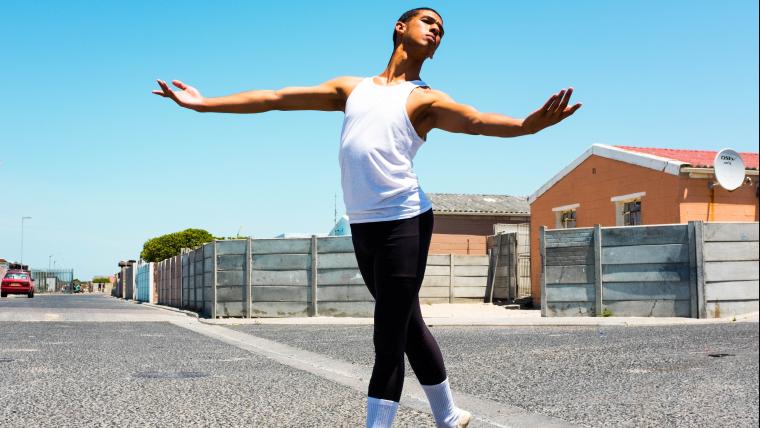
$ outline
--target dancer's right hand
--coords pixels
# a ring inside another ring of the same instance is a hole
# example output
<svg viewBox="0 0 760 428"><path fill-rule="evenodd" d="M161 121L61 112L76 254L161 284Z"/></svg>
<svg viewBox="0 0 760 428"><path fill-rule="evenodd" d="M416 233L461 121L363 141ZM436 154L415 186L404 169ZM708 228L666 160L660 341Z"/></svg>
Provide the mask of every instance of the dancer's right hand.
<svg viewBox="0 0 760 428"><path fill-rule="evenodd" d="M161 90L153 90L152 93L166 98L169 98L176 102L180 106L198 111L203 107L204 98L197 89L182 82L174 79L171 83L181 91L175 91L171 90L165 81L157 80L158 85L160 86Z"/></svg>

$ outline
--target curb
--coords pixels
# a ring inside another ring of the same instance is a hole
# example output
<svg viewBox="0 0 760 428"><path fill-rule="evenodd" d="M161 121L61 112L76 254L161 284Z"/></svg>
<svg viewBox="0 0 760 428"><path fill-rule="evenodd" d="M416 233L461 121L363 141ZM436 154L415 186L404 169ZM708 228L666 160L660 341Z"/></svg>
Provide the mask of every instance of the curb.
<svg viewBox="0 0 760 428"><path fill-rule="evenodd" d="M495 317L471 317L451 315L425 317L425 324L430 327L566 327L636 327L690 325L703 325L759 322L760 313L756 312L736 316L732 318L702 319L682 318L634 317L529 317L525 316ZM203 318L195 312L162 305L118 298L124 301L187 315L206 325L230 326L239 325L374 325L374 320L370 317L331 317L327 316L280 318L225 318L211 319Z"/></svg>

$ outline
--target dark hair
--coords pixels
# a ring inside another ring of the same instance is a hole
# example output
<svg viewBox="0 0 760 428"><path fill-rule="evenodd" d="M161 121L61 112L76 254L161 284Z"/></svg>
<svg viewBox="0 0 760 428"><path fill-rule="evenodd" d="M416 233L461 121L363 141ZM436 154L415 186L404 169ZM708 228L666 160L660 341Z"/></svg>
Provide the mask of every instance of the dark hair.
<svg viewBox="0 0 760 428"><path fill-rule="evenodd" d="M407 11L402 14L397 20L397 22L407 23L413 18L420 12L424 10L428 10L434 12L440 17L442 15L432 8L428 7L418 7L420 8L415 8ZM393 35L393 43L395 48L397 42L397 36L396 31L394 26Z"/></svg>

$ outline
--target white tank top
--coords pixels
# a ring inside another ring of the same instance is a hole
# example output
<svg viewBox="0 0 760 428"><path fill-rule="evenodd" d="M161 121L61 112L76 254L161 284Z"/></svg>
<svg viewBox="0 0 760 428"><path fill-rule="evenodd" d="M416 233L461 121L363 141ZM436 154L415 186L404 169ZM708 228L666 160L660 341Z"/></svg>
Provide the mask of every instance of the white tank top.
<svg viewBox="0 0 760 428"><path fill-rule="evenodd" d="M350 224L402 219L413 217L430 209L432 205L420 187L417 176L413 171L412 159L424 141L416 132L407 114L406 107L408 96L414 88L428 85L419 80L388 86L378 85L370 78L364 78L353 90L346 102L339 157L343 195Z"/></svg>

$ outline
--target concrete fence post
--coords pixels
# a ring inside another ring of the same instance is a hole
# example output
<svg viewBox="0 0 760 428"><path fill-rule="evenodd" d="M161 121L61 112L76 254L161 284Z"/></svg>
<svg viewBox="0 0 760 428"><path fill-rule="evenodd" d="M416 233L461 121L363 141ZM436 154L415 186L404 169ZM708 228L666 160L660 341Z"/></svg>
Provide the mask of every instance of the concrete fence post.
<svg viewBox="0 0 760 428"><path fill-rule="evenodd" d="M317 296L318 288L317 280L318 276L318 259L317 236L312 234L311 241L311 276L310 274L311 282L311 316L318 316L318 294Z"/></svg>
<svg viewBox="0 0 760 428"><path fill-rule="evenodd" d="M705 291L704 268L704 234L704 223L700 221L696 221L694 224L694 231L695 259L696 293L698 318L707 318L705 303Z"/></svg>
<svg viewBox="0 0 760 428"><path fill-rule="evenodd" d="M688 221L687 231L688 229L689 264L689 284L690 306L690 318L699 318L698 292L697 285L697 275L696 250L697 246L696 242L695 223L694 221Z"/></svg>
<svg viewBox="0 0 760 428"><path fill-rule="evenodd" d="M541 317L547 317L547 303L546 280L546 253L545 242L546 226L540 226L539 232L540 270L540 291Z"/></svg>
<svg viewBox="0 0 760 428"><path fill-rule="evenodd" d="M597 223L594 227L594 237L593 241L594 249L594 269L595 291L595 303L594 308L595 312L595 316L602 316L603 310L603 284L602 277L603 271L602 266L603 262L602 257L601 226Z"/></svg>
<svg viewBox="0 0 760 428"><path fill-rule="evenodd" d="M217 275L218 269L217 250L218 244L217 240L213 240L212 255L212 306L210 315L212 319L217 319Z"/></svg>
<svg viewBox="0 0 760 428"><path fill-rule="evenodd" d="M244 279L244 291L243 296L245 308L245 318L252 318L252 312L253 276L252 253L253 240L249 237L246 244L246 251Z"/></svg>
<svg viewBox="0 0 760 428"><path fill-rule="evenodd" d="M449 304L454 303L454 257L453 253L450 253L449 268L450 266L449 285Z"/></svg>

